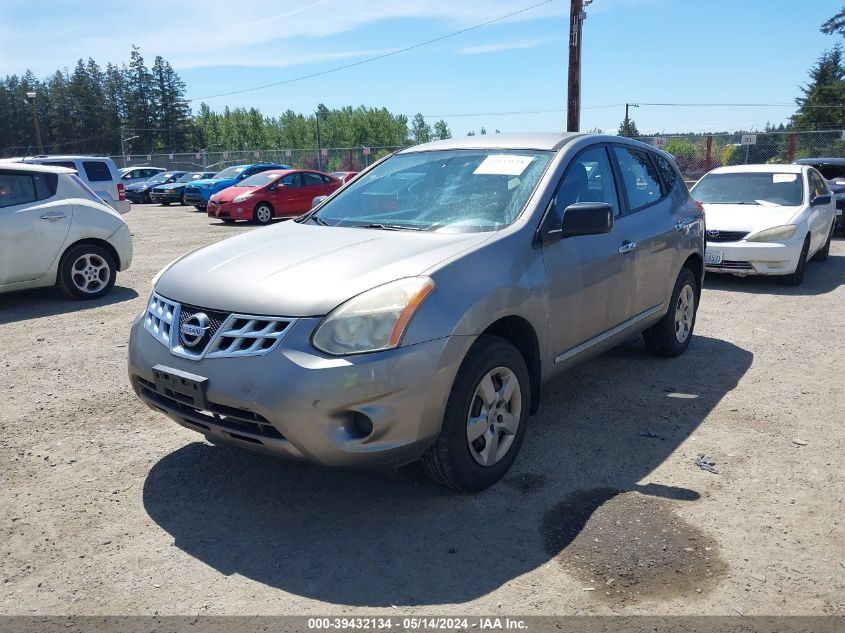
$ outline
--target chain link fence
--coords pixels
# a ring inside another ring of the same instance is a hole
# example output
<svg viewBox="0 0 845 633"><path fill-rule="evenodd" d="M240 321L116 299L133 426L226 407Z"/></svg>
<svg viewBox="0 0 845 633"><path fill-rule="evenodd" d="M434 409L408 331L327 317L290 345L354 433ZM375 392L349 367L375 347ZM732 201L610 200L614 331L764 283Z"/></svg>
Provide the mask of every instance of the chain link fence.
<svg viewBox="0 0 845 633"><path fill-rule="evenodd" d="M674 156L686 181L695 181L712 168L724 165L775 163L788 163L800 158L820 157L845 158L845 130L827 130L823 131L769 131L753 133L725 133L639 136L638 140L665 150ZM403 146L312 148L312 149L203 150L196 152L118 155L112 157L118 166L153 166L176 170L219 171L229 166L259 162L270 162L323 171L358 171L373 162Z"/></svg>
<svg viewBox="0 0 845 633"><path fill-rule="evenodd" d="M308 149L205 150L190 152L116 155L111 157L119 167L155 166L171 170L202 171L220 171L229 166L265 162L289 165L295 168L314 169L326 172L339 171L359 171L368 165L386 155L402 148L402 146L380 146L366 147L355 147Z"/></svg>
<svg viewBox="0 0 845 633"><path fill-rule="evenodd" d="M668 135L640 136L638 140L660 148L673 155L686 181L694 181L713 168L725 165L780 163L790 163L796 159L821 157L830 158L845 158L845 130L826 130L822 131L774 131L743 133Z"/></svg>

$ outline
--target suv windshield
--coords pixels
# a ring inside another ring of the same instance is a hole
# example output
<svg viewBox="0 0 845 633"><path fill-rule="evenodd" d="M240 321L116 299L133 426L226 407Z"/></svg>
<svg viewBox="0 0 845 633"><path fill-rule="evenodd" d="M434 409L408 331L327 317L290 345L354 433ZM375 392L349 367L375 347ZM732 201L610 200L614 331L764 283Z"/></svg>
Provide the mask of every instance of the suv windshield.
<svg viewBox="0 0 845 633"><path fill-rule="evenodd" d="M213 178L220 179L234 178L243 171L244 171L245 167L229 167L217 173Z"/></svg>
<svg viewBox="0 0 845 633"><path fill-rule="evenodd" d="M801 175L797 173L732 173L710 174L703 177L691 191L692 197L702 203L717 204L760 204L764 206L796 206L802 204L803 196Z"/></svg>
<svg viewBox="0 0 845 633"><path fill-rule="evenodd" d="M448 232L477 232L498 230L512 223L520 214L552 157L552 152L515 150L482 150L476 149L395 154L366 174L358 177L337 195L303 220L333 225Z"/></svg>
<svg viewBox="0 0 845 633"><path fill-rule="evenodd" d="M243 187L261 187L279 178L280 174L276 173L262 172L249 177L238 183L238 186Z"/></svg>

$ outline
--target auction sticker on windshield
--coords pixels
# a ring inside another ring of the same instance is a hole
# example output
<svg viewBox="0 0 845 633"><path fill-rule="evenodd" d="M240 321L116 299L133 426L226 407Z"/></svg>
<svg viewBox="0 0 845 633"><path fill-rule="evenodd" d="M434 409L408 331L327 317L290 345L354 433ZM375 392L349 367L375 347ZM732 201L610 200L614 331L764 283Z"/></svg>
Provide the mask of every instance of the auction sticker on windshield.
<svg viewBox="0 0 845 633"><path fill-rule="evenodd" d="M496 154L498 155L490 155L484 159L474 171L473 174L505 175L514 176L520 176L534 159L534 157L528 156Z"/></svg>
<svg viewBox="0 0 845 633"><path fill-rule="evenodd" d="M772 175L773 183L782 183L795 182L797 178L797 174L781 173L776 173Z"/></svg>

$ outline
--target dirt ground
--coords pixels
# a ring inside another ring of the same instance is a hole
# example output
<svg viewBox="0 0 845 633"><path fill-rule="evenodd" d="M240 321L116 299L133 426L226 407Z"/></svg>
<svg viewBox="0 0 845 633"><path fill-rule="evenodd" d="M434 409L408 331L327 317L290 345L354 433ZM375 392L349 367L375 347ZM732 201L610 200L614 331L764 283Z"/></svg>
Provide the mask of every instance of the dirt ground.
<svg viewBox="0 0 845 633"><path fill-rule="evenodd" d="M431 484L417 467L378 473L339 472L283 462L232 448L217 447L140 404L126 378L126 345L131 320L145 307L152 276L178 254L253 227L213 224L191 208L136 206L127 217L135 238L135 261L108 297L91 303L70 302L51 289L0 296L0 556L2 563L1 614L514 614L845 614L845 396L845 240L835 241L828 262L810 264L803 287L788 288L766 280L708 277L694 339L685 356L667 361L647 356L638 338L549 384L512 473L498 485L479 495L460 495ZM695 465L701 453L717 473Z"/></svg>

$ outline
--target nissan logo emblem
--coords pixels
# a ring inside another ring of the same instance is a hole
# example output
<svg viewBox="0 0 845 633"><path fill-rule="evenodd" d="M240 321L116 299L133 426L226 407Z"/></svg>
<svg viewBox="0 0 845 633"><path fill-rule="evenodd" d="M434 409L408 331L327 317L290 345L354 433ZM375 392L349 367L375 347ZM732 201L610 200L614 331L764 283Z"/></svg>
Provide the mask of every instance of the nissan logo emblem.
<svg viewBox="0 0 845 633"><path fill-rule="evenodd" d="M180 336L182 344L186 347L192 348L200 343L209 328L210 318L204 313L200 312L192 315L180 326Z"/></svg>
<svg viewBox="0 0 845 633"><path fill-rule="evenodd" d="M717 230L709 230L707 231L707 235L708 237L712 237L714 238L719 236L720 232Z"/></svg>

